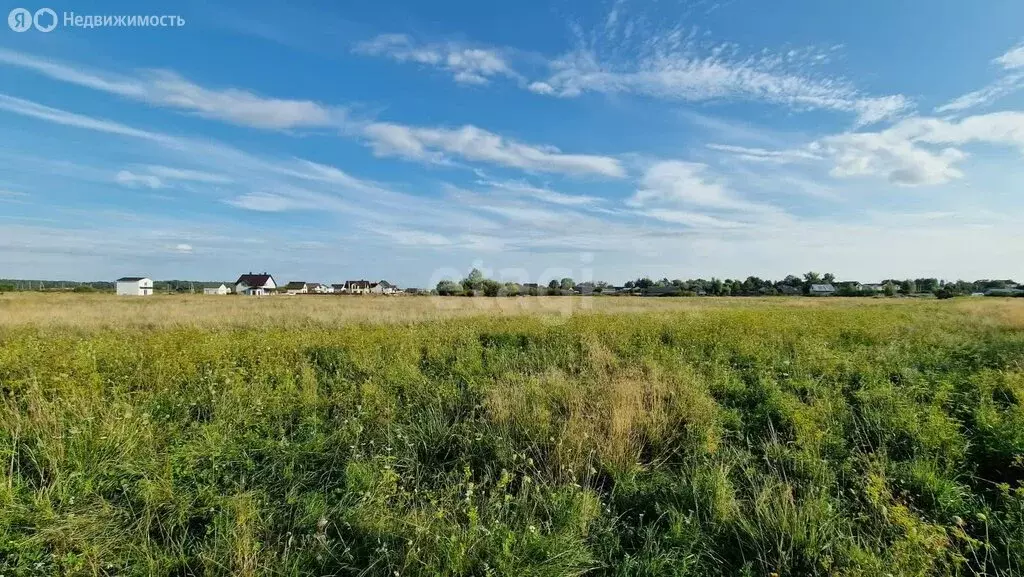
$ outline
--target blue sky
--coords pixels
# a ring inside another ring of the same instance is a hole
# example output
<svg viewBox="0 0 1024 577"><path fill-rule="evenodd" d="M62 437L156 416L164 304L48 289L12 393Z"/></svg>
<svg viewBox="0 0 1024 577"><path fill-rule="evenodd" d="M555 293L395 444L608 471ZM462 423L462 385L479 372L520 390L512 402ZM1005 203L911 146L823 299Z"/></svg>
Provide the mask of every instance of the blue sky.
<svg viewBox="0 0 1024 577"><path fill-rule="evenodd" d="M280 280L335 282L353 278L385 278L406 286L427 286L477 267L500 279L539 283L562 276L619 282L642 275L673 278L758 276L772 278L813 270L866 281L895 276L957 278L1024 277L1024 162L1024 2L992 0L982 7L954 0L891 2L752 1L460 2L306 2L282 11L278 2L153 2L142 12L137 3L114 1L47 5L61 15L177 15L184 27L86 28L60 25L52 32L0 30L0 277L100 280L126 276L231 280L242 272L267 270Z"/></svg>

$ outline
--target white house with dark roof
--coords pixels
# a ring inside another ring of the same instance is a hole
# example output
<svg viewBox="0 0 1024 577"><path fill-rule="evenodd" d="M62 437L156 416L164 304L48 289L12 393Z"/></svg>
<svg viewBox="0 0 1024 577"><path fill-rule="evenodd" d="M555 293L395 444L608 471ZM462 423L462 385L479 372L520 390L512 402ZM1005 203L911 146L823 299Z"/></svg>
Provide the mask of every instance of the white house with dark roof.
<svg viewBox="0 0 1024 577"><path fill-rule="evenodd" d="M393 294L397 291L397 287L385 280L370 284L369 291L372 294Z"/></svg>
<svg viewBox="0 0 1024 577"><path fill-rule="evenodd" d="M267 273L254 274L250 273L241 275L235 284L234 293L252 296L260 296L265 295L277 289L277 285L272 276Z"/></svg>
<svg viewBox="0 0 1024 577"><path fill-rule="evenodd" d="M230 293L230 291L226 285L222 284L220 286L215 288L209 287L203 289L204 295L226 295Z"/></svg>
<svg viewBox="0 0 1024 577"><path fill-rule="evenodd" d="M122 296L149 296L153 294L153 281L145 277L123 277L116 280L116 294Z"/></svg>
<svg viewBox="0 0 1024 577"><path fill-rule="evenodd" d="M351 280L346 282L344 288L344 292L348 294L369 294L372 282L365 280L357 280L355 281Z"/></svg>

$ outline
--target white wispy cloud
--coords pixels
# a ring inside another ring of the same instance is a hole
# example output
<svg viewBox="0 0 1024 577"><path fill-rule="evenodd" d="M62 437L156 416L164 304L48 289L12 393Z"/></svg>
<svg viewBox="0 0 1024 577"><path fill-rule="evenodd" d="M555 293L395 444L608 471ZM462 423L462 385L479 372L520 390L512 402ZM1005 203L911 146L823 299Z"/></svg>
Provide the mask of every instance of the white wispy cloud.
<svg viewBox="0 0 1024 577"><path fill-rule="evenodd" d="M452 245L454 242L444 235L436 233L418 230L406 229L384 228L378 228L374 231L389 238L396 243L401 245L410 246L446 247Z"/></svg>
<svg viewBox="0 0 1024 577"><path fill-rule="evenodd" d="M969 156L960 147L973 144L984 144L1016 148L1024 153L1024 113L1011 111L972 116L957 120L920 117L908 118L882 131L874 132L845 133L824 138L812 145L812 148L830 156L835 164L831 174L838 177L867 176L883 177L893 184L909 186L942 184L963 177L964 173L956 165Z"/></svg>
<svg viewBox="0 0 1024 577"><path fill-rule="evenodd" d="M226 184L232 182L232 179L226 176L202 171L169 167L157 165L149 165L144 167L149 173L158 178L181 181L214 184Z"/></svg>
<svg viewBox="0 0 1024 577"><path fill-rule="evenodd" d="M119 184L129 187L147 187L153 189L158 189L164 186L162 181L156 176L148 174L138 174L126 170L122 170L117 173L114 180Z"/></svg>
<svg viewBox="0 0 1024 577"><path fill-rule="evenodd" d="M136 170L120 170L115 177L115 181L123 186L136 187L142 186L154 189L169 187L173 182L189 182L207 184L227 184L233 182L231 178L221 175L202 171L169 167L158 165L139 166Z"/></svg>
<svg viewBox="0 0 1024 577"><path fill-rule="evenodd" d="M234 88L214 89L203 87L171 71L165 70L149 70L130 75L119 75L86 70L81 67L36 57L0 48L0 63L33 71L56 80L163 107L175 109L230 123L264 129L281 130L285 129L340 126L346 119L346 110L341 107L332 107L308 100L275 98L262 96L249 91Z"/></svg>
<svg viewBox="0 0 1024 577"><path fill-rule="evenodd" d="M151 71L132 77L110 75L0 49L0 63L26 68L55 79L156 105L187 111L201 116L263 129L289 129L305 127L339 127L348 122L344 108L330 108L308 100L289 100L263 97L248 91L236 89L215 90L200 86L171 71ZM617 159L605 156L564 153L552 146L524 144L474 126L464 126L458 129L414 127L384 122L352 123L351 128L363 134L375 153L434 163L450 163L450 155L477 162L487 162L526 170L621 177L626 173ZM0 95L0 109L68 125L172 143L175 138L131 128L116 122L69 113L10 96ZM460 59L448 54L445 61L466 73L481 74L502 69L495 64L472 64L467 52ZM211 182L210 175L192 174L178 179ZM152 173L159 178L172 178L165 174ZM338 177L321 174L315 178Z"/></svg>
<svg viewBox="0 0 1024 577"><path fill-rule="evenodd" d="M355 52L362 54L387 57L399 62L410 62L441 69L451 74L454 80L459 83L480 85L486 84L493 78L499 76L519 78L518 74L512 69L502 51L491 48L474 47L451 41L440 43L417 43L409 36L402 34L384 34L356 45Z"/></svg>
<svg viewBox="0 0 1024 577"><path fill-rule="evenodd" d="M13 113L63 125L147 140L155 142L170 143L170 138L158 133L136 129L123 124L108 120L95 118L69 112L11 96L0 94L0 109Z"/></svg>
<svg viewBox="0 0 1024 577"><path fill-rule="evenodd" d="M934 109L937 113L960 112L968 109L987 105L1024 88L1024 74L1021 70L1024 66L1024 43L1009 50L1002 55L992 60L992 63L998 65L1004 73L1000 78L980 89L966 93Z"/></svg>
<svg viewBox="0 0 1024 577"><path fill-rule="evenodd" d="M567 194L540 187L533 186L523 181L498 181L482 180L477 183L490 188L491 189L534 198L547 203L565 206L591 206L601 202L600 198L587 195L577 195Z"/></svg>
<svg viewBox="0 0 1024 577"><path fill-rule="evenodd" d="M629 206L646 208L649 212L651 207L694 207L717 210L755 212L773 212L773 208L762 204L750 202L737 197L721 180L711 173L710 168L706 164L673 160L655 162L645 172L640 182L640 187L627 202Z"/></svg>
<svg viewBox="0 0 1024 577"><path fill-rule="evenodd" d="M738 159L756 162L779 164L785 164L809 161L821 160L822 157L807 150L800 149L782 150L770 150L765 148L718 144L711 143L705 146L710 149L727 153Z"/></svg>
<svg viewBox="0 0 1024 577"><path fill-rule="evenodd" d="M931 185L940 184L963 177L963 172L954 166L966 158L966 154L955 148L949 147L934 151L917 145L911 140L889 131L866 133L847 133L826 138L821 141L824 152L832 156L835 165L831 172L833 176L843 178L858 176L874 176L884 178L893 184L908 186Z"/></svg>
<svg viewBox="0 0 1024 577"><path fill-rule="evenodd" d="M525 170L583 175L588 174L619 178L625 176L625 170L620 161L608 156L563 153L556 147L521 143L470 125L454 128L442 128L414 127L391 123L372 123L365 127L364 134L377 156L395 156L427 162L442 163L447 161L451 154L468 161L483 162Z"/></svg>
<svg viewBox="0 0 1024 577"><path fill-rule="evenodd" d="M250 192L225 200L226 203L237 208L259 212L281 212L300 209L308 209L315 208L297 201L295 199L277 194L262 192Z"/></svg>
<svg viewBox="0 0 1024 577"><path fill-rule="evenodd" d="M425 220L463 225L482 230L498 226L488 220L422 197L394 191L379 183L354 177L339 168L299 158L275 159L253 155L215 140L184 137L148 131L117 123L43 106L33 102L0 95L0 109L57 124L138 139L155 145L173 157L189 163L190 168L173 168L165 164L152 163L127 172L120 177L128 184L165 187L169 181L178 180L214 186L209 192L219 195L230 194L223 202L240 209L263 212L312 211L355 217L366 223L415 223ZM81 167L74 167L73 173L81 173Z"/></svg>
<svg viewBox="0 0 1024 577"><path fill-rule="evenodd" d="M691 227L698 228L713 228L727 229L740 228L748 225L741 222L724 219L706 214L696 212L672 209L656 208L639 211L639 214L666 222L681 224Z"/></svg>
<svg viewBox="0 0 1024 577"><path fill-rule="evenodd" d="M1024 68L1024 43L1022 43L1009 50L1005 53L995 59L995 62L1003 66L1004 69L1010 70Z"/></svg>
<svg viewBox="0 0 1024 577"><path fill-rule="evenodd" d="M799 109L823 109L855 114L858 125L867 125L897 116L912 108L910 100L902 95L871 96L864 93L846 81L819 73L815 67L821 55L810 51L793 51L777 54L766 51L743 54L731 43L708 47L680 28L645 37L643 41L602 51L590 46L582 46L550 62L551 73L545 80L531 82L527 87L535 93L565 97L576 97L587 92L611 94L634 94L660 99L699 102L710 101L758 101Z"/></svg>

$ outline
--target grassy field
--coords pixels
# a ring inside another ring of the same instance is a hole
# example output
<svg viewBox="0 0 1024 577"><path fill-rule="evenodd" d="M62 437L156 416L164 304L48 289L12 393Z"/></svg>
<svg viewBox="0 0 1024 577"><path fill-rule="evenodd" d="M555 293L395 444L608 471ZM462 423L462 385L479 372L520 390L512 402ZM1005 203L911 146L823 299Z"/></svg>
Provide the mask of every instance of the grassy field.
<svg viewBox="0 0 1024 577"><path fill-rule="evenodd" d="M887 300L883 299L469 299L304 297L156 297L138 300L99 295L6 295L0 296L0 575L18 575L602 575L864 575L1021 575L1024 563L1024 299Z"/></svg>
<svg viewBox="0 0 1024 577"><path fill-rule="evenodd" d="M23 292L0 295L0 327L70 327L88 330L132 327L137 328L246 328L265 327L284 328L361 323L403 324L471 316L507 317L529 315L556 322L571 316L590 313L643 313L699 312L723 308L804 307L828 307L897 306L909 301L878 299L835 299L827 301L807 298L685 298L585 297L456 298L417 296L359 296L317 295L244 298L239 296L161 295L144 298L118 297L108 294L83 295L79 294Z"/></svg>

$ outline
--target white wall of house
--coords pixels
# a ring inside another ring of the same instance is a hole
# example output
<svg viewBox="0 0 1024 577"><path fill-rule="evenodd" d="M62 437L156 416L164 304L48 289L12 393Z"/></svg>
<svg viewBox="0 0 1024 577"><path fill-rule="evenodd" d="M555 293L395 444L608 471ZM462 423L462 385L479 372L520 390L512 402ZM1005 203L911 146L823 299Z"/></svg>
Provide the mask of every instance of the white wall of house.
<svg viewBox="0 0 1024 577"><path fill-rule="evenodd" d="M276 290L277 286L272 277L261 287L251 287L244 283L238 283L234 288L234 292L237 294L241 294L255 296L265 295L270 291Z"/></svg>
<svg viewBox="0 0 1024 577"><path fill-rule="evenodd" d="M223 284L218 287L214 288L204 288L204 295L226 295L229 293L229 289Z"/></svg>
<svg viewBox="0 0 1024 577"><path fill-rule="evenodd" d="M116 286L116 294L123 296L149 296L153 294L153 280L146 278L130 281L117 281Z"/></svg>

